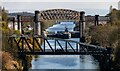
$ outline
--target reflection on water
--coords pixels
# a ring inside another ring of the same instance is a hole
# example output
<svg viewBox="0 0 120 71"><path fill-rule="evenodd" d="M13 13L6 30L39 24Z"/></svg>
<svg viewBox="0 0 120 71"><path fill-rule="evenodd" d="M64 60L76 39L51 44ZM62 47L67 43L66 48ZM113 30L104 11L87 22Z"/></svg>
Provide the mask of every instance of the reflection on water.
<svg viewBox="0 0 120 71"><path fill-rule="evenodd" d="M38 56L38 58L34 58L31 63L32 63L32 69L95 69L99 69L99 65L97 61L95 61L93 57L89 55L40 55L42 56ZM64 24L60 24L54 25L54 29L55 28L56 28L62 25L65 25L65 22ZM50 43L53 47L54 45L54 40L49 40ZM72 38L71 40L79 41L79 40L78 38L74 39ZM59 42L64 46L65 43L61 41ZM70 27L70 23L69 25L69 29L70 28L72 27L73 29L73 26ZM46 44L46 48L49 48L48 44L47 46ZM76 45L72 43L73 48L74 46ZM53 28L53 27L49 27L52 28ZM60 70L55 70L58 71ZM46 71L48 70L44 70ZM69 71L71 71L69 70L67 70ZM71 70L72 71L74 70ZM75 70L76 71L78 70Z"/></svg>
<svg viewBox="0 0 120 71"><path fill-rule="evenodd" d="M80 55L82 56L76 55L41 55L43 56L39 56L38 58L33 59L32 64L32 69L98 69L99 67L98 62L95 62L93 58L91 56L87 55Z"/></svg>
<svg viewBox="0 0 120 71"><path fill-rule="evenodd" d="M62 22L59 24L57 24L50 27L45 30L48 31L52 31L50 32L60 31L64 31L65 29L65 27L67 27L69 31L73 31L73 29L75 26L74 22Z"/></svg>

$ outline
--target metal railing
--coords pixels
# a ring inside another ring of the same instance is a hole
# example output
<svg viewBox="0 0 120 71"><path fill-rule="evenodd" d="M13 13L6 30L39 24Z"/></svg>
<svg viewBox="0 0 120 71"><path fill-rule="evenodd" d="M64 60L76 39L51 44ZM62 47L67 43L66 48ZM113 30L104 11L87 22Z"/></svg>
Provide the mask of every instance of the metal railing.
<svg viewBox="0 0 120 71"><path fill-rule="evenodd" d="M89 44L79 42L71 40L66 39L54 38L50 38L39 36L26 36L22 35L24 36L10 36L10 40L13 41L9 44L13 44L11 45L11 48L14 43L15 45L16 44L19 53L23 53L33 55L52 55L50 54L54 55L65 54L69 55L71 54L75 55L73 54L80 55L98 55L105 54L109 54L111 53L110 49L102 47ZM52 40L54 43L54 45L51 45L50 41L48 40ZM28 42L31 41L33 42ZM35 48L38 47L37 49ZM58 48L59 46L59 50Z"/></svg>

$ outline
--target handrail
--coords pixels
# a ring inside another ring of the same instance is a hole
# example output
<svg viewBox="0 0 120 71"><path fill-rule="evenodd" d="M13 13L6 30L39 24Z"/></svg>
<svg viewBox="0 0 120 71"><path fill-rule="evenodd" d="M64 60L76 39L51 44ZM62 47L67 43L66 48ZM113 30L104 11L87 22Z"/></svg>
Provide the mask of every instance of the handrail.
<svg viewBox="0 0 120 71"><path fill-rule="evenodd" d="M79 55L77 54L88 55L96 55L103 54L101 55L106 54L111 54L111 50L107 49L109 48L104 48L100 46L96 46L91 44L88 44L80 42L74 40L66 39L54 38L44 37L40 35L29 36L23 35L19 36L13 35L11 37L10 35L10 40L11 38L13 42L14 39L14 43L15 42L17 46L19 51L17 52L22 53L24 53L29 55L30 53L31 55L35 54L40 55L38 54L43 55L47 55L51 54L55 55L62 54L70 54L68 55L72 54L76 54ZM27 40L27 38L32 38L33 40L32 42L32 46L29 46L29 44ZM39 41L35 40L37 39L41 39L42 40L43 38L43 48L40 44ZM36 42L39 47L39 50L35 50L35 47L34 42ZM49 40L53 40L55 41L54 46L51 46L51 42L50 44ZM24 51L24 45L27 44L29 50L27 50L25 49ZM46 46L45 46L47 43L48 45L50 48L51 49L46 49ZM60 49L57 49L56 46L58 46L55 44L58 44L59 48L60 46ZM64 46L63 45L63 44L60 43L61 40L62 42L63 40L64 44ZM22 43L22 47L19 46L20 42ZM72 44L75 44L75 47L72 46ZM18 40L18 42L16 38L20 38ZM65 46L65 49L64 47Z"/></svg>
<svg viewBox="0 0 120 71"><path fill-rule="evenodd" d="M107 48L95 45L84 43L73 40L65 39L57 38L45 37L41 36L43 35L32 35L34 36L23 35L19 36L13 35L9 37L19 38L17 37L23 37L32 38L32 37L36 38L40 38L48 40L57 40L70 42L77 43L77 44L89 47L98 48L105 49Z"/></svg>

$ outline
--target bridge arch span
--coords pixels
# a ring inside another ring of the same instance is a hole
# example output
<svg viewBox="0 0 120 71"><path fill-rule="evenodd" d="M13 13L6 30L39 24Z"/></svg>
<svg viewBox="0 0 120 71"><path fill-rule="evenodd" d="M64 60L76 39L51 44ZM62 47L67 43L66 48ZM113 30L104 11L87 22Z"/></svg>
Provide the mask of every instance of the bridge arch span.
<svg viewBox="0 0 120 71"><path fill-rule="evenodd" d="M80 12L78 11L67 9L51 9L47 10L39 11L39 15L38 13L39 17L38 15L38 20L79 20L80 16Z"/></svg>

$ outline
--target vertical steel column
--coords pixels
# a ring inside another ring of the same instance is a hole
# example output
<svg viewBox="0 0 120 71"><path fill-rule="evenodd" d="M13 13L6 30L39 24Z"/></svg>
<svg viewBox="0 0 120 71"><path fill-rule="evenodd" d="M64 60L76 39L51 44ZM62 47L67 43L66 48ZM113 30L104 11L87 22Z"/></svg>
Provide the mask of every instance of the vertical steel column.
<svg viewBox="0 0 120 71"><path fill-rule="evenodd" d="M19 37L22 39L22 52L24 52L24 37L23 36Z"/></svg>
<svg viewBox="0 0 120 71"><path fill-rule="evenodd" d="M22 52L19 53L21 53L22 63L23 67L23 71L28 71L28 63L27 59L28 61L26 54L24 52L24 44L25 36L22 36L20 37L22 41Z"/></svg>
<svg viewBox="0 0 120 71"><path fill-rule="evenodd" d="M14 16L12 21L13 23L13 30L15 30L15 17Z"/></svg>
<svg viewBox="0 0 120 71"><path fill-rule="evenodd" d="M95 15L95 26L99 25L99 15Z"/></svg>
<svg viewBox="0 0 120 71"><path fill-rule="evenodd" d="M78 43L76 43L76 52L80 52L78 50Z"/></svg>
<svg viewBox="0 0 120 71"><path fill-rule="evenodd" d="M56 38L55 40L55 53L56 51Z"/></svg>
<svg viewBox="0 0 120 71"><path fill-rule="evenodd" d="M17 22L18 26L17 30L19 30L21 34L21 16L19 15L17 15Z"/></svg>
<svg viewBox="0 0 120 71"><path fill-rule="evenodd" d="M81 38L84 34L85 24L85 12L83 11L81 12L80 13L80 26L79 24L80 28L80 36Z"/></svg>
<svg viewBox="0 0 120 71"><path fill-rule="evenodd" d="M24 16L21 16L21 27L20 31L21 29L21 34L24 34L23 27L23 21L22 17Z"/></svg>
<svg viewBox="0 0 120 71"><path fill-rule="evenodd" d="M65 49L67 53L67 41L65 41Z"/></svg>
<svg viewBox="0 0 120 71"><path fill-rule="evenodd" d="M35 24L34 25L34 35L38 35L38 17L39 11L35 11L35 15L34 20Z"/></svg>
<svg viewBox="0 0 120 71"><path fill-rule="evenodd" d="M44 41L44 50L43 50L45 53L45 38L43 39Z"/></svg>
<svg viewBox="0 0 120 71"><path fill-rule="evenodd" d="M18 24L17 29L18 30L20 30L20 15L17 15L17 26Z"/></svg>
<svg viewBox="0 0 120 71"><path fill-rule="evenodd" d="M34 47L35 49L35 43L34 45L35 41L35 37L33 35L33 54L35 50Z"/></svg>
<svg viewBox="0 0 120 71"><path fill-rule="evenodd" d="M80 38L84 38L83 37L85 34L85 13L86 12L82 11L80 13L80 19L79 28L80 34ZM81 40L80 39L80 41L81 41Z"/></svg>
<svg viewBox="0 0 120 71"><path fill-rule="evenodd" d="M17 30L21 29L20 28L20 15L17 15L17 23L18 27L17 25Z"/></svg>

